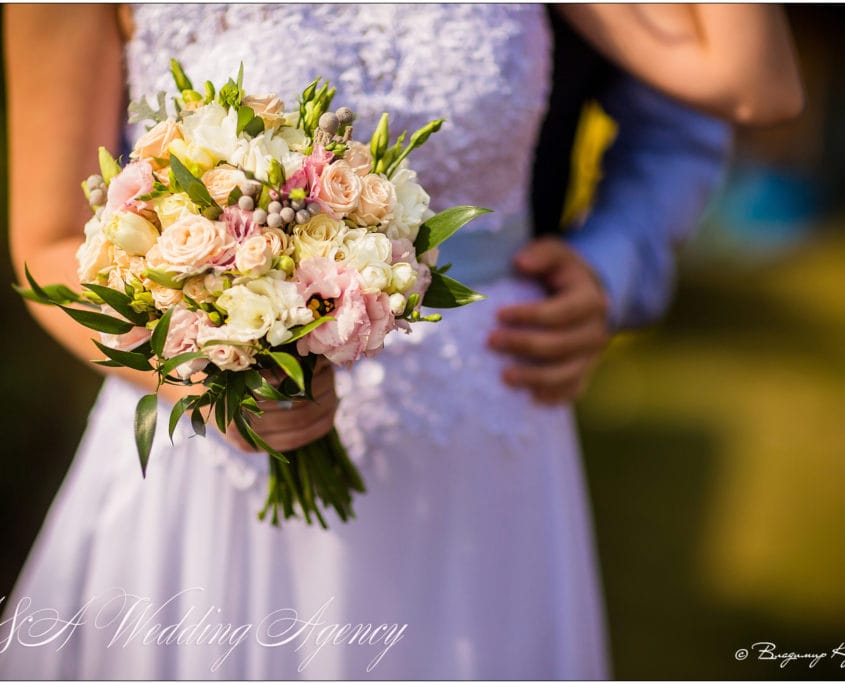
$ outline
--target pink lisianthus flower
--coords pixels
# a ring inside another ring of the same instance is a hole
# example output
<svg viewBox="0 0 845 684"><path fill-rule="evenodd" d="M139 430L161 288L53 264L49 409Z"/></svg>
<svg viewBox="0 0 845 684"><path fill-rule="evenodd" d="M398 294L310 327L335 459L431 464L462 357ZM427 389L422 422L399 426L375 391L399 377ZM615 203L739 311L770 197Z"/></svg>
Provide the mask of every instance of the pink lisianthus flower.
<svg viewBox="0 0 845 684"><path fill-rule="evenodd" d="M166 359L172 358L184 353L199 351L197 339L198 333L202 327L209 324L207 313L200 311L191 311L183 306L177 306L173 312L163 350L162 357ZM182 379L186 379L195 373L203 369L208 363L208 358L199 358L184 363L177 367L174 372Z"/></svg>
<svg viewBox="0 0 845 684"><path fill-rule="evenodd" d="M227 207L223 211L220 220L226 223L228 233L240 244L249 237L261 234L260 228L255 222L253 218L253 212L244 210L235 204Z"/></svg>
<svg viewBox="0 0 845 684"><path fill-rule="evenodd" d="M129 351L138 347L149 340L151 336L151 331L143 326L135 326L126 333L120 334L113 334L101 332L100 336L102 344L110 348L120 351ZM118 319L125 320L124 317L111 307L105 304L100 307L101 313Z"/></svg>
<svg viewBox="0 0 845 684"><path fill-rule="evenodd" d="M302 261L296 273L297 288L307 303L313 298L330 303L326 313L336 319L323 324L297 342L297 350L302 356L310 353L325 355L328 360L336 364L352 363L366 352L380 348L386 333L394 324L388 307L385 314L384 304L379 297L366 295L362 292L360 279L357 271L333 260L321 257L312 257Z"/></svg>
<svg viewBox="0 0 845 684"><path fill-rule="evenodd" d="M395 317L391 309L389 297L385 292L376 293L371 292L364 295L367 312L370 321L371 329L364 352L368 356L374 355L383 348L385 336L395 328Z"/></svg>
<svg viewBox="0 0 845 684"><path fill-rule="evenodd" d="M286 181L282 188L282 192L289 193L293 190L299 188L305 189L308 193L307 198L318 203L322 211L335 219L340 218L318 198L320 187L320 178L325 168L333 158L333 154L325 150L321 145L316 145L309 156L305 157L301 168Z"/></svg>
<svg viewBox="0 0 845 684"><path fill-rule="evenodd" d="M139 196L152 192L154 179L152 166L146 161L137 161L129 164L117 175L111 179L108 188L106 210L109 214L119 211L129 211L138 212L146 208L146 202L135 199Z"/></svg>

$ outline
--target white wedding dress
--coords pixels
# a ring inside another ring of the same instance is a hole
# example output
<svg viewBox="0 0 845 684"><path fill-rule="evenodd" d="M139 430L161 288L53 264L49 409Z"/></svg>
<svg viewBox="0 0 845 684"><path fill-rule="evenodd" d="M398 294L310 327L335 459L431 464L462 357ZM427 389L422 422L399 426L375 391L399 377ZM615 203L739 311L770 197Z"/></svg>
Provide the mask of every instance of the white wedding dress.
<svg viewBox="0 0 845 684"><path fill-rule="evenodd" d="M4 612L0 640L0 676L29 679L208 679L379 678L402 679L591 679L608 677L603 608L588 500L571 410L540 407L499 380L505 360L485 347L498 307L542 295L536 285L500 272L495 279L474 278L486 301L445 313L443 322L392 335L383 354L336 373L341 402L337 425L370 490L355 499L356 519L345 525L331 515L329 532L291 520L276 529L256 519L266 492L266 457L238 452L218 437L190 438L190 426L180 426L172 448L165 432L170 407L161 405L157 438L146 479L141 478L131 427L139 390L112 378L105 382L77 456ZM357 112L356 137L367 140L382 110L390 112L393 135L443 115L448 123L410 158L438 208L473 203L496 211L463 229L477 239L479 264L528 238L531 159L550 84L551 37L541 5L294 6L145 5L134 7L135 33L126 50L131 98L172 89L168 58L177 57L196 84L225 81L243 61L246 92L278 92L292 108L297 94L313 77L328 77L337 88L334 106L348 105Z"/></svg>

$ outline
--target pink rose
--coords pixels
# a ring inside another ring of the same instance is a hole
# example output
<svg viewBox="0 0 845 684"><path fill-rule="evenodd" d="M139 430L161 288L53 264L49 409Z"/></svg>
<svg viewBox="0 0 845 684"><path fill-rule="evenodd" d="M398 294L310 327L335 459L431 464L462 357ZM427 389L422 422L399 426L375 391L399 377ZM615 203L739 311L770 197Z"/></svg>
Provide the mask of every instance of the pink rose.
<svg viewBox="0 0 845 684"><path fill-rule="evenodd" d="M302 356L311 353L325 355L328 360L336 364L351 363L367 350L372 328L365 298L357 271L332 260L320 257L313 257L301 261L296 273L297 287L304 300L310 304L314 302L322 307L324 313L330 315L336 319L323 324L297 342L297 350Z"/></svg>
<svg viewBox="0 0 845 684"><path fill-rule="evenodd" d="M135 199L136 197L150 193L153 188L153 169L147 161L137 161L129 164L117 175L112 179L108 186L106 210L109 213L120 211L133 210L137 211L145 208L146 204Z"/></svg>
<svg viewBox="0 0 845 684"><path fill-rule="evenodd" d="M162 356L167 359L172 358L184 353L199 351L197 336L202 326L208 324L207 314L200 311L191 311L184 307L180 306L173 310ZM201 358L181 364L173 371L183 380L206 367L208 359Z"/></svg>
<svg viewBox="0 0 845 684"><path fill-rule="evenodd" d="M410 264L417 274L416 282L408 291L404 293L407 297L414 293L418 293L421 303L427 290L431 283L431 272L429 266L424 263L417 262L416 252L412 243L404 237L396 240L392 240L392 264L403 262Z"/></svg>

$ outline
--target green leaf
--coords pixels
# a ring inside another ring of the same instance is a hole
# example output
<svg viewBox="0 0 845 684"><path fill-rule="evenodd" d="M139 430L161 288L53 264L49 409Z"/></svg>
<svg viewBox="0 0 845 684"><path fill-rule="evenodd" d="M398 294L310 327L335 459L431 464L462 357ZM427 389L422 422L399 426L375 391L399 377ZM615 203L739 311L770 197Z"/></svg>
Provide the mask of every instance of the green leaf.
<svg viewBox="0 0 845 684"><path fill-rule="evenodd" d="M169 421L168 432L172 444L173 442L173 435L178 424L181 418L185 412L196 398L192 396L187 396L179 399L175 404L171 412Z"/></svg>
<svg viewBox="0 0 845 684"><path fill-rule="evenodd" d="M286 345L296 341L303 337L324 323L335 320L333 316L323 316L308 324L299 327L291 328L292 337L285 341Z"/></svg>
<svg viewBox="0 0 845 684"><path fill-rule="evenodd" d="M226 434L228 423L226 411L226 404L225 395L217 398L214 405L214 410L217 427L222 434Z"/></svg>
<svg viewBox="0 0 845 684"><path fill-rule="evenodd" d="M289 460L280 452L271 447L253 430L242 413L238 412L233 418L236 426L247 441L262 449L268 454L283 463L288 464Z"/></svg>
<svg viewBox="0 0 845 684"><path fill-rule="evenodd" d="M156 97L157 99L158 109L153 109L148 103L145 97L129 104L128 109L129 116L128 123L132 124L150 120L158 123L167 119L168 115L166 109L166 100L167 94L163 91L159 91Z"/></svg>
<svg viewBox="0 0 845 684"><path fill-rule="evenodd" d="M39 285L30 272L26 263L25 265L25 276L35 295L45 301L45 303L55 303L46 291Z"/></svg>
<svg viewBox="0 0 845 684"><path fill-rule="evenodd" d="M201 406L198 406L193 409L191 416L191 420L192 428L197 436L206 436L206 428L205 421L202 415Z"/></svg>
<svg viewBox="0 0 845 684"><path fill-rule="evenodd" d="M420 227L414 246L417 254L422 254L440 244L450 237L467 223L480 216L491 212L491 210L473 206L457 206L439 213L425 221Z"/></svg>
<svg viewBox="0 0 845 684"><path fill-rule="evenodd" d="M239 186L235 185L229 194L226 202L227 206L231 206L238 203L238 201L243 194L242 190Z"/></svg>
<svg viewBox="0 0 845 684"><path fill-rule="evenodd" d="M238 108L237 115L237 133L239 136L244 129L252 120L255 116L254 110L248 106L242 105Z"/></svg>
<svg viewBox="0 0 845 684"><path fill-rule="evenodd" d="M106 333L119 335L131 331L134 326L133 323L100 313L76 309L64 306L59 307L69 315L69 316L87 328Z"/></svg>
<svg viewBox="0 0 845 684"><path fill-rule="evenodd" d="M205 354L202 352L196 351L194 352L185 352L169 359L159 366L159 372L163 375L168 375L178 367L184 363L200 358L204 358Z"/></svg>
<svg viewBox="0 0 845 684"><path fill-rule="evenodd" d="M189 170L174 154L170 156L171 167L176 183L183 191L187 193L193 202L203 209L211 207L219 208L202 182L195 176Z"/></svg>
<svg viewBox="0 0 845 684"><path fill-rule="evenodd" d="M150 343L152 350L158 358L162 356L171 318L175 308L169 308L158 321L151 337Z"/></svg>
<svg viewBox="0 0 845 684"><path fill-rule="evenodd" d="M100 297L103 301L128 320L138 326L143 326L148 322L149 318L148 314L136 312L131 306L132 298L123 293L109 287L93 284L83 284L84 288L93 292Z"/></svg>
<svg viewBox="0 0 845 684"><path fill-rule="evenodd" d="M254 116L250 122L244 127L243 132L251 137L255 137L265 130L264 120L258 116Z"/></svg>
<svg viewBox="0 0 845 684"><path fill-rule="evenodd" d="M121 172L121 168L118 163L105 147L101 146L98 149L99 163L101 174L105 182L109 183L112 178Z"/></svg>
<svg viewBox="0 0 845 684"><path fill-rule="evenodd" d="M423 306L434 308L454 308L485 299L485 296L472 290L461 283L440 273L431 272L432 280L423 300Z"/></svg>
<svg viewBox="0 0 845 684"><path fill-rule="evenodd" d="M20 295L27 299L38 303L50 305L53 304L64 304L75 303L81 301L79 295L66 286L60 284L52 285L42 286L41 290L48 295L48 299L44 299L36 294L34 290L22 288L16 284L12 284L13 289Z"/></svg>
<svg viewBox="0 0 845 684"><path fill-rule="evenodd" d="M296 385L300 390L304 390L304 379L302 367L299 361L293 355L283 352L277 352L269 351L265 354L273 359L276 363Z"/></svg>
<svg viewBox="0 0 845 684"><path fill-rule="evenodd" d="M155 433L157 414L157 394L150 394L142 397L138 404L136 409L134 425L135 431L135 439L143 475L145 478L147 465Z"/></svg>
<svg viewBox="0 0 845 684"><path fill-rule="evenodd" d="M193 89L192 83L185 73L181 63L175 59L171 58L170 63L172 74L178 91L189 90Z"/></svg>
<svg viewBox="0 0 845 684"><path fill-rule="evenodd" d="M152 371L153 369L147 358L143 354L133 351L124 351L111 348L93 339L95 345L109 358L123 366L141 371Z"/></svg>

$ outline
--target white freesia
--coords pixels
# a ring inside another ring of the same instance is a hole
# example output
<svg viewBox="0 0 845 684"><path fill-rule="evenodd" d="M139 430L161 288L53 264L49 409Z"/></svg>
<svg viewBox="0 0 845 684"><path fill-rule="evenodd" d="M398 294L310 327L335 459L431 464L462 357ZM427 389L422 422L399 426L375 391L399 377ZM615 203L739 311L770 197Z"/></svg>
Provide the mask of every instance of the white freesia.
<svg viewBox="0 0 845 684"><path fill-rule="evenodd" d="M103 233L101 223L97 217L92 217L86 224L84 230L86 237L85 242L81 244L76 253L78 268L77 274L81 282L85 283L94 281L100 271L106 268L111 264L113 247L107 240Z"/></svg>
<svg viewBox="0 0 845 684"><path fill-rule="evenodd" d="M182 124L183 135L188 145L193 145L207 152L214 157L216 162L227 159L234 151L238 143L237 130L237 112L235 108L227 109L215 101L202 107L186 117Z"/></svg>
<svg viewBox="0 0 845 684"><path fill-rule="evenodd" d="M102 228L103 233L108 240L122 249L129 255L145 255L156 242L159 236L157 229L150 222L138 215L130 212L116 212Z"/></svg>
<svg viewBox="0 0 845 684"><path fill-rule="evenodd" d="M258 178L263 181L267 181L271 163L274 158L281 163L287 177L298 171L302 165L303 155L296 153L292 153L285 139L280 136L265 132L251 139L239 139L227 158L228 162L253 173Z"/></svg>
<svg viewBox="0 0 845 684"><path fill-rule="evenodd" d="M243 285L238 285L225 290L217 301L217 305L229 314L225 325L236 335L238 340L256 340L264 336L276 320L276 311L270 299L249 289Z"/></svg>
<svg viewBox="0 0 845 684"><path fill-rule="evenodd" d="M293 114L293 124L287 124L276 130L276 135L281 137L285 140L292 151L299 152L303 152L309 146L309 141L304 131L296 127L296 121L299 114Z"/></svg>
<svg viewBox="0 0 845 684"><path fill-rule="evenodd" d="M417 176L416 172L407 168L401 168L391 179L395 187L396 195L396 202L393 209L393 216L385 230L386 235L391 239L405 238L412 242L416 239L420 225L434 213L429 210L430 197L426 191L416 182Z"/></svg>

